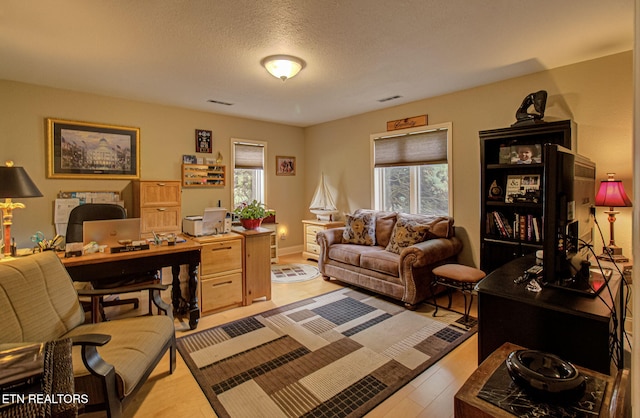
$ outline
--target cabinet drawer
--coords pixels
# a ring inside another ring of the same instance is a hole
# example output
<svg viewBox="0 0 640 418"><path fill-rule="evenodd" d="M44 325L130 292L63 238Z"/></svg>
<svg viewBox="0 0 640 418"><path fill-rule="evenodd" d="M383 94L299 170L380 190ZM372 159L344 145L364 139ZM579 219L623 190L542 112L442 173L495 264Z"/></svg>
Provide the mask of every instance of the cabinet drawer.
<svg viewBox="0 0 640 418"><path fill-rule="evenodd" d="M172 206L174 207L165 207L143 208L141 210L141 234L149 234L153 232L159 233L170 232L177 232L181 231L181 212L180 207Z"/></svg>
<svg viewBox="0 0 640 418"><path fill-rule="evenodd" d="M242 251L241 240L229 240L203 245L201 252L201 275L214 274L229 271L242 269Z"/></svg>
<svg viewBox="0 0 640 418"><path fill-rule="evenodd" d="M306 248L305 251L311 253L318 255L320 254L320 246L314 243L307 242Z"/></svg>
<svg viewBox="0 0 640 418"><path fill-rule="evenodd" d="M140 183L140 206L164 206L181 205L181 186L179 181L149 181Z"/></svg>
<svg viewBox="0 0 640 418"><path fill-rule="evenodd" d="M313 244L317 244L317 235L315 234L311 235L310 234L306 235L306 243Z"/></svg>
<svg viewBox="0 0 640 418"><path fill-rule="evenodd" d="M236 273L209 279L204 277L201 281L201 310L204 312L215 310L234 305L241 305L243 300L242 289L242 273Z"/></svg>
<svg viewBox="0 0 640 418"><path fill-rule="evenodd" d="M325 228L321 226L313 225L306 225L306 233L307 235L311 235L314 237L313 240L314 242L315 240L315 235L319 232L325 230Z"/></svg>

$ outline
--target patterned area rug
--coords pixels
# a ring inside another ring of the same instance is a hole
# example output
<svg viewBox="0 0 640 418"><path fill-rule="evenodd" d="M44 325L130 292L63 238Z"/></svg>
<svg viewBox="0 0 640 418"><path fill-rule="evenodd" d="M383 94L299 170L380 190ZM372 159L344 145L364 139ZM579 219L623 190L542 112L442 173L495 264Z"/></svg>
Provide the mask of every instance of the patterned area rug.
<svg viewBox="0 0 640 418"><path fill-rule="evenodd" d="M360 417L444 356L476 331L475 327L468 331L460 324L463 315L440 308L437 318L432 318L433 307L425 304L417 311L409 311L399 305L347 287L327 294L305 300L177 339L178 349L219 417Z"/></svg>
<svg viewBox="0 0 640 418"><path fill-rule="evenodd" d="M271 266L271 276L272 282L279 283L287 283L300 282L310 280L320 276L320 273L317 267L308 264L294 263L292 264L275 264Z"/></svg>

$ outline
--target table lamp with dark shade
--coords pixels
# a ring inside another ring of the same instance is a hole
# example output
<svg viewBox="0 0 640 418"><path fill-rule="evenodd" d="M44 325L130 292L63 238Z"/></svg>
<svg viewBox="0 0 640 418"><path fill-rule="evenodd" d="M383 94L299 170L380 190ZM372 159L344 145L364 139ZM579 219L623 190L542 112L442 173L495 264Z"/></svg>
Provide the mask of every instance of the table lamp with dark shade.
<svg viewBox="0 0 640 418"><path fill-rule="evenodd" d="M13 197L14 198L42 197L42 194L27 174L23 167L15 167L13 161L7 161L5 166L0 168L0 198L5 198L5 202L0 202L0 208L3 214L4 244L4 256L11 255L11 237L10 232L12 223L13 209L20 208L25 208L25 204L12 202Z"/></svg>
<svg viewBox="0 0 640 418"><path fill-rule="evenodd" d="M630 260L622 254L622 248L615 245L614 234L614 224L616 217L620 212L613 209L616 207L632 207L632 203L625 191L621 180L614 180L614 173L608 173L608 179L601 181L600 187L595 198L595 206L609 207L609 210L604 212L608 214L608 219L610 226L610 240L609 245L603 247L603 254L598 256L599 259L617 262L627 262Z"/></svg>

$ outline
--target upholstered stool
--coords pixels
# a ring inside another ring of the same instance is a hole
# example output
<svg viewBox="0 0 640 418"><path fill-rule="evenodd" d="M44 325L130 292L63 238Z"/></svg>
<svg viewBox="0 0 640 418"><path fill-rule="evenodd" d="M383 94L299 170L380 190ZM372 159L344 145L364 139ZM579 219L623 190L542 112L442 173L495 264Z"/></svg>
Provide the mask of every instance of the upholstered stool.
<svg viewBox="0 0 640 418"><path fill-rule="evenodd" d="M476 284L486 276L484 272L475 268L458 264L446 264L433 269L434 280L432 284L433 287L440 285L461 291L464 297L464 323L468 324L468 320L473 300L473 291ZM438 307L436 299L435 288L433 294L435 309L433 316L437 315ZM452 299L451 292L448 293L448 309L451 309ZM469 294L469 302L467 305L467 294Z"/></svg>

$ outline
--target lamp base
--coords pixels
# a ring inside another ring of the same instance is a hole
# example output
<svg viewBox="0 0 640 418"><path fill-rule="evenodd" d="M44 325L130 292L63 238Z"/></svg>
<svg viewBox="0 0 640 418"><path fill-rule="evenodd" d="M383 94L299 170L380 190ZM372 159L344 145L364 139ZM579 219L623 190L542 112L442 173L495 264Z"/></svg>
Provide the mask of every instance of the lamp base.
<svg viewBox="0 0 640 418"><path fill-rule="evenodd" d="M613 245L603 247L603 253L597 256L598 259L605 261L612 261L615 263L621 263L630 261L627 257L622 254L622 248L614 245Z"/></svg>

